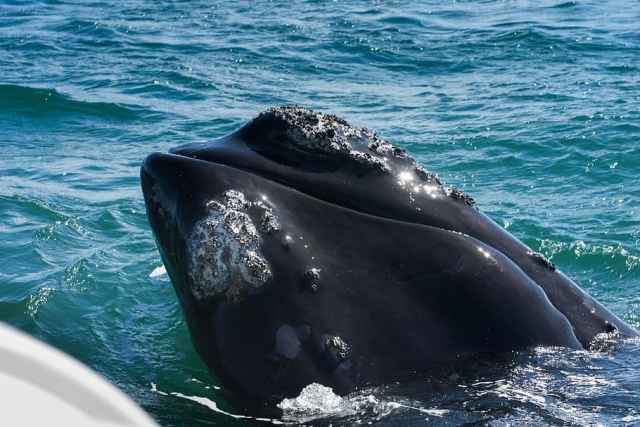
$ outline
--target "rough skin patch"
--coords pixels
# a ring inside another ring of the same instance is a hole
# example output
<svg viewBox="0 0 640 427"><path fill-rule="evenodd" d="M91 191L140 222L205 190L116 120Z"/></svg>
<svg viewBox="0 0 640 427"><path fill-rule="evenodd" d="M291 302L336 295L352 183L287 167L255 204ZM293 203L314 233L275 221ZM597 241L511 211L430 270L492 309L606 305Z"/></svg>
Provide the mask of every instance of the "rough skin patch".
<svg viewBox="0 0 640 427"><path fill-rule="evenodd" d="M315 293L319 290L320 286L320 269L316 268L311 268L304 273L302 280L302 289L308 291Z"/></svg>
<svg viewBox="0 0 640 427"><path fill-rule="evenodd" d="M396 149L378 137L372 132L365 128L357 128L352 126L346 121L334 115L317 112L297 106L283 106L269 109L254 119L250 126L255 129L266 129L276 133L276 138L286 140L301 149L317 153L332 154L339 154L358 163L369 166L382 173L390 172L386 159L379 154L386 154L386 150ZM376 147L375 151L372 147Z"/></svg>
<svg viewBox="0 0 640 427"><path fill-rule="evenodd" d="M165 206L168 206L169 204L165 202L160 187L156 184L154 184L151 191L148 194L147 202L149 206L150 210L156 212L157 216L160 220L159 222L159 226L163 227L165 230L168 229L169 223L171 217L170 213L166 210Z"/></svg>
<svg viewBox="0 0 640 427"><path fill-rule="evenodd" d="M320 350L331 369L337 368L345 362L347 363L352 351L349 344L342 338L340 336L326 334L321 337Z"/></svg>
<svg viewBox="0 0 640 427"><path fill-rule="evenodd" d="M431 182L441 186L442 182L441 181L437 175L429 171L425 170L422 166L416 165L414 168L414 173L422 180L427 182Z"/></svg>
<svg viewBox="0 0 640 427"><path fill-rule="evenodd" d="M192 283L191 290L196 299L201 300L224 295L228 300L237 301L248 293L262 287L272 276L270 266L260 252L260 238L259 231L269 233L280 229L277 220L270 207L264 203L247 201L243 194L234 190L228 190L220 200L207 203L207 215L195 224L188 241L187 255L188 259L188 274ZM261 215L258 228L254 223L249 213L252 209Z"/></svg>
<svg viewBox="0 0 640 427"><path fill-rule="evenodd" d="M409 194L409 199L412 203L421 195L434 199L449 196L470 206L476 205L473 199L458 190L445 191L437 175L426 170L421 166L403 149L393 145L366 128L354 127L345 120L334 115L321 113L298 106L280 106L264 111L245 127L245 131L263 143L267 140L270 144L283 145L282 150L293 149L308 153L318 153L343 159L346 163L355 163L379 174L396 176L401 188Z"/></svg>
<svg viewBox="0 0 640 427"><path fill-rule="evenodd" d="M544 266L550 270L555 272L555 265L542 254L538 252L530 251L528 251L527 254L535 259L539 264Z"/></svg>
<svg viewBox="0 0 640 427"><path fill-rule="evenodd" d="M471 207L476 207L476 210L477 209L475 200L470 196L464 193L460 190L454 187L448 188L447 195L455 200L459 200Z"/></svg>

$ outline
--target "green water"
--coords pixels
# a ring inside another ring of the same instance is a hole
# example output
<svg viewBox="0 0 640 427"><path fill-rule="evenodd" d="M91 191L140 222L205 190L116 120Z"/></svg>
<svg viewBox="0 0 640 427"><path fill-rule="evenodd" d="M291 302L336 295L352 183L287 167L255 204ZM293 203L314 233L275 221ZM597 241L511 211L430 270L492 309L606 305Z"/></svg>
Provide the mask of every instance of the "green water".
<svg viewBox="0 0 640 427"><path fill-rule="evenodd" d="M296 103L346 117L350 122L377 130L383 137L408 149L424 166L475 197L481 209L530 246L541 252L618 315L637 327L640 323L640 56L640 9L634 1L518 2L260 2L242 3L139 1L128 2L0 1L0 319L78 358L119 386L164 425L237 424L245 423L173 393L204 397L233 412L193 349L173 289L165 276L148 276L161 263L146 219L138 178L140 161L150 152L222 136L273 104ZM640 423L640 351L636 343L627 343L612 351L595 354L541 352L528 356L509 378L488 378L486 382L439 390L371 390L378 403L364 402L360 395L345 403L356 414L334 414L319 422L408 424L489 421L496 423ZM435 411L430 413L384 406L385 399Z"/></svg>

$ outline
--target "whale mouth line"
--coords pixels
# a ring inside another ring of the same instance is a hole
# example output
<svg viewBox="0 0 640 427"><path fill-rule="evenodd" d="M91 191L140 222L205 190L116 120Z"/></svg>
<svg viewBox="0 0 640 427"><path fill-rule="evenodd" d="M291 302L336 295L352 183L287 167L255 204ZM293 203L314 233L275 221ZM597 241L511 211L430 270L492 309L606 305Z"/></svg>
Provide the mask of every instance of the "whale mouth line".
<svg viewBox="0 0 640 427"><path fill-rule="evenodd" d="M210 152L206 159L195 154L174 151L170 151L166 153L159 153L163 155L174 156L212 166L228 168L237 171L274 183L305 195L305 196L336 206L365 215L401 222L414 223L410 221L405 221L370 213L352 206L340 203L335 197L331 198L329 193L324 192L322 197L318 195L319 191L308 191L304 183L297 182L295 179L289 179L285 176L276 172L271 172L268 167L258 167L246 161L246 152L238 152L237 156L231 155L227 152L223 155L213 157ZM278 162L267 158L268 163L275 166L281 166ZM265 162L264 157L260 155L260 161Z"/></svg>
<svg viewBox="0 0 640 427"><path fill-rule="evenodd" d="M269 172L265 170L257 168L247 164L242 165L232 161L225 161L229 158L227 157L220 156L220 158L213 159L209 158L201 158L196 155L190 155L174 152L162 153L163 155L175 156L210 165L219 166L236 170L263 179L294 189L308 196L313 197L306 192L283 181L283 179L279 179L277 174Z"/></svg>
<svg viewBox="0 0 640 427"><path fill-rule="evenodd" d="M258 168L242 161L244 152L239 154L237 159L232 156L220 156L213 159L210 155L206 158L201 158L196 155L190 155L183 153L169 151L159 154L170 156L174 156L214 167L221 167L247 174L291 190L313 199L339 208L366 216L396 223L412 224L432 229L437 229L458 234L465 234L446 228L431 224L426 224L414 221L404 218L396 218L392 216L378 214L358 207L348 203L342 203L335 197L330 197L330 193L326 192L322 193L325 197L320 196L318 191L309 192L303 184L299 184L294 181L287 181L281 174L270 172L265 168ZM277 164L272 159L268 161ZM235 162L232 160L240 160Z"/></svg>

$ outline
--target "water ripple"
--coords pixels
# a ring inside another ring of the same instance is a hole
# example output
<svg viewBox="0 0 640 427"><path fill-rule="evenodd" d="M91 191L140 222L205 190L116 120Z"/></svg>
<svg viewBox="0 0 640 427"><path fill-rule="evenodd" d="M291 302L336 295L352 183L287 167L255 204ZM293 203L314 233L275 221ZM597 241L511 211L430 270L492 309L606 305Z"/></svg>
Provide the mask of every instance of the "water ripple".
<svg viewBox="0 0 640 427"><path fill-rule="evenodd" d="M478 2L306 2L116 1L70 2L5 1L0 9L0 123L3 154L0 158L0 318L78 357L124 389L165 425L245 424L227 414L237 414L195 353L170 281L148 277L161 262L148 226L139 185L139 165L148 153L183 143L206 141L230 132L268 106L293 102L341 115L405 147L427 167L474 196L483 210L530 246L543 253L613 311L640 327L640 151L636 148L640 137L640 44L637 5L628 1L545 1L513 4L490 0ZM367 390L341 401L344 412L327 412L312 421L314 425L369 423L401 425L484 423L498 424L635 424L640 418L640 350L635 342L591 354L545 349L521 356L515 370L478 370L473 380L461 374L439 384L422 378L416 384ZM221 413L181 396L209 399ZM163 395L149 391L149 383L157 384ZM304 406L293 422L305 420Z"/></svg>
<svg viewBox="0 0 640 427"><path fill-rule="evenodd" d="M56 115L71 114L77 114L88 115L103 119L122 120L133 120L138 116L134 109L113 103L99 102L78 101L59 93L54 89L44 89L13 85L0 85L0 114L23 114L36 116L50 114Z"/></svg>

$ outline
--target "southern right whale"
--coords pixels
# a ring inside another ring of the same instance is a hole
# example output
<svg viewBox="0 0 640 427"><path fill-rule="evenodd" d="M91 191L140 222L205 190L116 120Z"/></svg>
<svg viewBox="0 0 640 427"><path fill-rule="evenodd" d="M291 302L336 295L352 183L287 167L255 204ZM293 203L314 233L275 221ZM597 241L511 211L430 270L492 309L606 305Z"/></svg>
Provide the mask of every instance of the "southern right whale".
<svg viewBox="0 0 640 427"><path fill-rule="evenodd" d="M614 332L624 337L638 336L636 331L597 302L541 255L535 253L478 210L473 199L458 190L444 187L436 175L421 168L410 155L367 130L353 127L338 117L297 107L279 107L266 111L234 133L213 142L180 146L167 153L152 153L142 165L141 180L149 219L162 257L184 311L194 345L214 375L242 397L263 403L297 395L305 385L318 381L343 394L363 385L384 383L483 354L514 351L540 345L588 348L597 334Z"/></svg>

